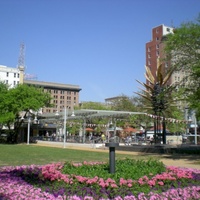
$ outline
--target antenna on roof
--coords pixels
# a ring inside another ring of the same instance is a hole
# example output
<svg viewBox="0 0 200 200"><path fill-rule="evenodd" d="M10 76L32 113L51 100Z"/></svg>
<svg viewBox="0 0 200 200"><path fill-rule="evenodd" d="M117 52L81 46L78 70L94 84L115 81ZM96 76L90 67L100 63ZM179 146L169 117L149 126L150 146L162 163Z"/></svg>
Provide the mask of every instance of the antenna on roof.
<svg viewBox="0 0 200 200"><path fill-rule="evenodd" d="M174 28L173 20L171 20L171 27Z"/></svg>
<svg viewBox="0 0 200 200"><path fill-rule="evenodd" d="M24 43L21 43L20 46L20 52L18 60L18 69L20 67L21 69L22 67L25 68L25 47Z"/></svg>

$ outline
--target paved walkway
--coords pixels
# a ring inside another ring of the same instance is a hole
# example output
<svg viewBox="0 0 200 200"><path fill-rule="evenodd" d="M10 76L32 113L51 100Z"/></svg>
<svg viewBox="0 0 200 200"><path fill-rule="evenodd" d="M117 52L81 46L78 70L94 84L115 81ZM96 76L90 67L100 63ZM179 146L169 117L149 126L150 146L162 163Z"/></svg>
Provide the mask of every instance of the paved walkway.
<svg viewBox="0 0 200 200"><path fill-rule="evenodd" d="M160 158L160 159L165 165L170 166L174 166L190 168L199 169L200 171L200 155L187 155L177 154L173 155L167 154L159 154L145 153L129 151L117 151L116 149L116 154L126 154L139 156L146 155L155 155L155 156ZM89 151L105 152L109 152L109 149L106 147L101 147L97 146L100 144L93 145L91 144L73 143L65 143L65 148L68 149L73 149ZM38 141L38 143L34 145L45 146L61 148L64 148L64 143L62 142L58 142L42 141Z"/></svg>

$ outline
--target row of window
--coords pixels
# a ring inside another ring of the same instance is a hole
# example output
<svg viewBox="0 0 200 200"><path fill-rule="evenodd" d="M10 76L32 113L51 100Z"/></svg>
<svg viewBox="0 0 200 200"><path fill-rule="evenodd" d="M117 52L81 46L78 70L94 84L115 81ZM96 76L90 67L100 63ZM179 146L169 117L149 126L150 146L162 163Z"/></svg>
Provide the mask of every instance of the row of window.
<svg viewBox="0 0 200 200"><path fill-rule="evenodd" d="M71 100L73 98L71 96L67 96L67 100ZM54 97L53 95L54 99L58 99L59 97L58 95L54 95ZM61 99L65 99L65 96L60 96L60 100ZM73 97L74 100L76 100L76 97Z"/></svg>
<svg viewBox="0 0 200 200"><path fill-rule="evenodd" d="M66 94L67 92L67 95L72 95L72 94L76 95L78 93L76 92L69 91L59 90L54 90L48 89L50 90L46 90L50 93L57 94Z"/></svg>
<svg viewBox="0 0 200 200"><path fill-rule="evenodd" d="M19 84L19 81L13 81L13 84L14 86ZM9 81L7 80L4 81L6 82L4 83L9 84Z"/></svg>
<svg viewBox="0 0 200 200"><path fill-rule="evenodd" d="M156 51L156 56L159 56L159 51ZM151 58L151 54L148 54L148 58Z"/></svg>
<svg viewBox="0 0 200 200"><path fill-rule="evenodd" d="M151 47L148 47L147 50L149 52L151 52ZM159 44L156 44L156 49L159 49Z"/></svg>
<svg viewBox="0 0 200 200"><path fill-rule="evenodd" d="M166 31L169 32L170 32L170 28L166 28ZM156 29L156 33L159 33L159 29Z"/></svg>
<svg viewBox="0 0 200 200"><path fill-rule="evenodd" d="M15 77L19 78L20 74L18 73L14 73L14 78L17 78ZM9 77L9 72L8 73L7 71L6 76ZM13 74L12 72L11 74Z"/></svg>

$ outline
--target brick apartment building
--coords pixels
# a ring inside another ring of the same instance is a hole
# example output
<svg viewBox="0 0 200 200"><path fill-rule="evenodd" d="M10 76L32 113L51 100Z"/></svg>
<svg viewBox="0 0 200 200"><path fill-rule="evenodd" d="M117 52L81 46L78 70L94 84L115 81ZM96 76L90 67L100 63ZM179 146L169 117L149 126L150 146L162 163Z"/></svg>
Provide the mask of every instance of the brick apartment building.
<svg viewBox="0 0 200 200"><path fill-rule="evenodd" d="M157 58L160 57L161 59L164 58L163 50L164 46L162 42L163 37L168 34L171 33L173 33L174 28L163 25L159 25L161 26L154 27L152 30L152 39L148 42L146 44L146 66L149 67L154 77L156 76L157 62ZM166 67L164 68L167 69L170 67L170 61L168 61L162 64ZM149 82L147 81L146 81L147 83Z"/></svg>

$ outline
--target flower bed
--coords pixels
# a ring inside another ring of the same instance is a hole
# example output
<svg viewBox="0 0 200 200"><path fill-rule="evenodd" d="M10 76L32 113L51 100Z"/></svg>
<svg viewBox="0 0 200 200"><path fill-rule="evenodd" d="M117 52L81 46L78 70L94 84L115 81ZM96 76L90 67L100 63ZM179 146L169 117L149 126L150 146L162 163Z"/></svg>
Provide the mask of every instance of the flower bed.
<svg viewBox="0 0 200 200"><path fill-rule="evenodd" d="M120 200L124 199L129 200L139 199L143 200L150 199L158 199L162 200L175 199L177 200L200 199L200 170L174 167L166 167L161 163L157 161L151 161L143 162L126 159L126 160L116 162L116 174L108 174L108 163L87 162L79 163L55 163L43 166L39 166L33 165L29 166L5 167L0 168L0 200L7 200L21 199L26 200L44 200L48 199L51 200L67 199L74 200L97 200L95 199L106 200L111 199Z"/></svg>

